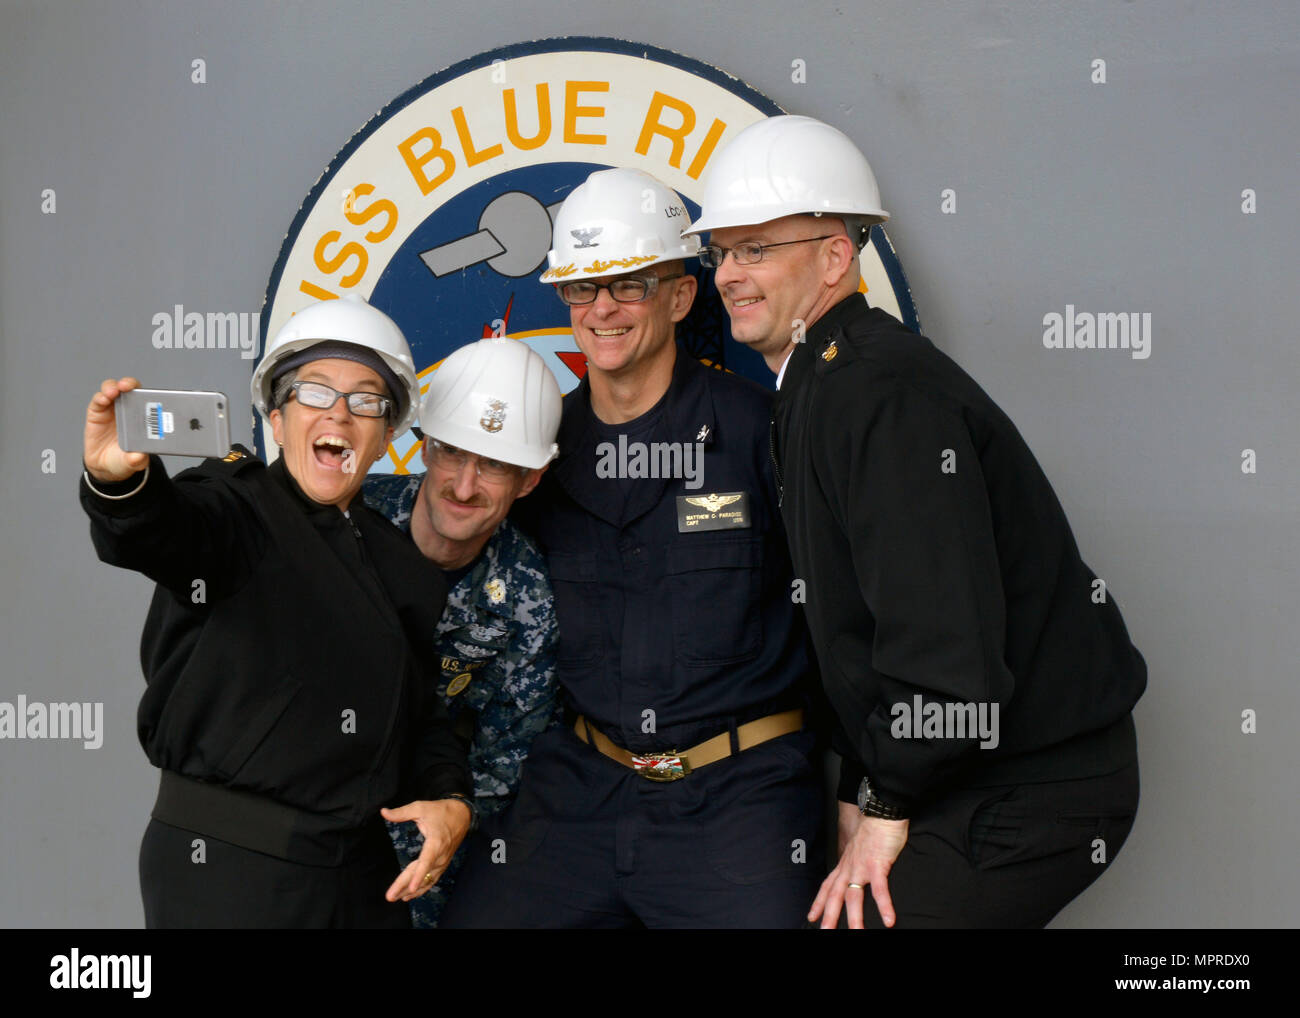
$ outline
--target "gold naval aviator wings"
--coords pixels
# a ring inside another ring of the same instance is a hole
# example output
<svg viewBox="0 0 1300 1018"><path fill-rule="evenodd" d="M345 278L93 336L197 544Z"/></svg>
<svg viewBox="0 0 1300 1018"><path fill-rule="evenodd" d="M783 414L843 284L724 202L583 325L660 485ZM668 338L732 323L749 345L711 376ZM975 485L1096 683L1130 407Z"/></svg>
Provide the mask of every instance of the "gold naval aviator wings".
<svg viewBox="0 0 1300 1018"><path fill-rule="evenodd" d="M714 514L723 508L741 499L742 494L736 493L734 494L710 494L706 496L686 497L688 503L701 507Z"/></svg>

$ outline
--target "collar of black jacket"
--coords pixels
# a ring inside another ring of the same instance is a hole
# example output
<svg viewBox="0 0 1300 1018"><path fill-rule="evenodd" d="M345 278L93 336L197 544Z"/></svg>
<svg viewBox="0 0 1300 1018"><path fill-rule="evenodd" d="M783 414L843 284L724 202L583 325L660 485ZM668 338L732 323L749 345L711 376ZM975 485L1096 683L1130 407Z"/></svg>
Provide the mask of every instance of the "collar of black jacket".
<svg viewBox="0 0 1300 1018"><path fill-rule="evenodd" d="M831 308L806 331L804 341L794 345L777 398L780 403L801 386L803 381L813 368L815 359L832 336L843 329L867 305L864 294L856 292L846 297Z"/></svg>

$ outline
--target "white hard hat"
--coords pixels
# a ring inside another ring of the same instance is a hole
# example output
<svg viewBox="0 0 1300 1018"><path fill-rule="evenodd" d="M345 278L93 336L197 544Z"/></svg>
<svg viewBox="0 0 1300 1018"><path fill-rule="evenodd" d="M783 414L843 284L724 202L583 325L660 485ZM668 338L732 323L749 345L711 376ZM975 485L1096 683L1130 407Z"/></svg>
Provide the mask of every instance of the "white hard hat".
<svg viewBox="0 0 1300 1018"><path fill-rule="evenodd" d="M390 317L354 293L338 299L328 299L310 305L292 316L269 343L251 381L251 397L256 408L269 420L272 381L279 372L278 367L296 354L321 343L342 342L373 351L400 383L392 395L397 402L397 411L392 422L396 436L404 433L415 420L419 398L419 386L412 355L403 333Z"/></svg>
<svg viewBox="0 0 1300 1018"><path fill-rule="evenodd" d="M534 470L545 465L559 453L555 440L561 419L561 392L558 384L541 356L520 340L496 336L468 344L451 353L434 372L421 403L419 424L425 435L476 454Z"/></svg>
<svg viewBox="0 0 1300 1018"><path fill-rule="evenodd" d="M615 275L664 262L698 256L699 238L680 236L691 223L682 197L651 175L636 169L618 168L596 171L570 193L555 217L553 249L548 252L548 269L539 277L542 283L559 283Z"/></svg>
<svg viewBox="0 0 1300 1018"><path fill-rule="evenodd" d="M830 215L857 221L863 228L890 218L880 205L879 189L869 164L855 144L840 131L811 117L783 115L766 118L742 130L712 161L706 174L700 219L686 231L692 234L735 226L756 225L794 214Z"/></svg>

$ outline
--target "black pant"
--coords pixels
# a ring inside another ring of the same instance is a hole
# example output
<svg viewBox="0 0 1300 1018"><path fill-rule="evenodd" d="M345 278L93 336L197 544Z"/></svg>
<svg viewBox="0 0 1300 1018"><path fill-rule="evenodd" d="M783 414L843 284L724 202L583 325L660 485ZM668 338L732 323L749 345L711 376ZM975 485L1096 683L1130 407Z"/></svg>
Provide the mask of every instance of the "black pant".
<svg viewBox="0 0 1300 1018"><path fill-rule="evenodd" d="M1094 778L962 790L918 812L910 823L908 840L887 879L897 916L895 928L1041 928L1104 872L1124 843L1132 827L1139 798L1138 766L1136 761L1118 772ZM866 928L884 928L868 887L863 912Z"/></svg>
<svg viewBox="0 0 1300 1018"><path fill-rule="evenodd" d="M410 928L409 907L404 902L388 903L383 895L400 870L383 823L374 823L374 836L367 837L356 860L337 867L306 866L247 849L208 836L151 820L143 838L140 857L140 876L147 928Z"/></svg>

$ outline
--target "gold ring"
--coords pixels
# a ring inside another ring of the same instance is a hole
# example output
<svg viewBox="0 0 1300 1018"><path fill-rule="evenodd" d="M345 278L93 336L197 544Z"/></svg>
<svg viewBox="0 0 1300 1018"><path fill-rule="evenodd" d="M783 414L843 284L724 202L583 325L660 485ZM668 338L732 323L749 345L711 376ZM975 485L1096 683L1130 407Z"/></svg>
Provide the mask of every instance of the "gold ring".
<svg viewBox="0 0 1300 1018"><path fill-rule="evenodd" d="M428 871L425 875L422 882L424 884L432 884L434 880L434 875L432 871Z"/></svg>
<svg viewBox="0 0 1300 1018"><path fill-rule="evenodd" d="M847 886L850 888L856 888L860 890L865 890L864 885L857 883L850 882Z"/></svg>

